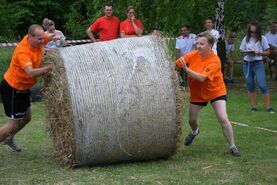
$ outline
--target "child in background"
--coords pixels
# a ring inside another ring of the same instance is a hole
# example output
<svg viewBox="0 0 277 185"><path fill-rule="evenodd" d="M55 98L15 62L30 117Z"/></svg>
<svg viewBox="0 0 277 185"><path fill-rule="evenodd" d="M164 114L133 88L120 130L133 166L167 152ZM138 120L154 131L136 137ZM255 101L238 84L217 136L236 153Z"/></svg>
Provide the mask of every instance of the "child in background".
<svg viewBox="0 0 277 185"><path fill-rule="evenodd" d="M234 33L230 33L227 40L226 41L226 64L228 65L228 69L227 73L224 74L229 77L225 77L225 83L235 83L235 81L233 77L234 69L234 64L242 64L242 61L238 61L234 60L235 43L236 39L236 34Z"/></svg>

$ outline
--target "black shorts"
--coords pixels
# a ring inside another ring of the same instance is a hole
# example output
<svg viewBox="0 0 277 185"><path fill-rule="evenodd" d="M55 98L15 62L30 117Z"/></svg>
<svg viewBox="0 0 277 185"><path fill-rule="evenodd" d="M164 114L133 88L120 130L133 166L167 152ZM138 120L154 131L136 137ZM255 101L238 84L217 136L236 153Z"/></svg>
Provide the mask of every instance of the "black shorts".
<svg viewBox="0 0 277 185"><path fill-rule="evenodd" d="M227 96L225 95L221 96L220 96L212 100L211 99L211 103L212 103L218 100L223 100L227 101ZM191 104L203 106L207 106L208 102L190 102Z"/></svg>
<svg viewBox="0 0 277 185"><path fill-rule="evenodd" d="M11 119L19 119L25 117L31 104L30 103L30 96L31 92L28 88L28 90L19 90L12 87L7 83L5 79L1 81L0 87L0 91L3 103L6 116Z"/></svg>

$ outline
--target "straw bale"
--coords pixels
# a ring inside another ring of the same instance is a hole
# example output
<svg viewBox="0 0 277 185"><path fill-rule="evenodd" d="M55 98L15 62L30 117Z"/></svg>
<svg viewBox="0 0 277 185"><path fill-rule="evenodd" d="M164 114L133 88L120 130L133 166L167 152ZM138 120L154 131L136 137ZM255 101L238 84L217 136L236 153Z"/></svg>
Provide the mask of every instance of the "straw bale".
<svg viewBox="0 0 277 185"><path fill-rule="evenodd" d="M53 63L54 68L51 74L44 82L47 104L49 128L54 144L54 156L64 164L75 165L92 165L144 160L167 158L178 152L180 145L183 105L177 81L177 77L164 40L154 36L146 36L137 38L118 39L106 42L102 42L57 49L49 52L45 55L44 63Z"/></svg>
<svg viewBox="0 0 277 185"><path fill-rule="evenodd" d="M56 160L64 164L72 166L76 164L75 150L74 135L73 123L72 110L70 102L70 98L68 88L68 84L64 66L63 61L60 57L60 51L55 49L45 55L43 59L43 64L49 64L49 63L53 66L53 70L50 75L45 78L43 84L44 88L43 91L46 98L46 105L48 113L47 115L48 123L48 129L53 140L54 150L54 156Z"/></svg>

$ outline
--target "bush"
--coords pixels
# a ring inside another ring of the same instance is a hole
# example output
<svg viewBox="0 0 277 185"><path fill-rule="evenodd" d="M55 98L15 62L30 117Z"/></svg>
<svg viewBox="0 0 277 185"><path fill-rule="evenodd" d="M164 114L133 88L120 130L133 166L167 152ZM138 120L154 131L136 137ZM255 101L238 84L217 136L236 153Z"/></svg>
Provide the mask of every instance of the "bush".
<svg viewBox="0 0 277 185"><path fill-rule="evenodd" d="M14 50L14 47L1 47L0 50L1 55L0 56L0 78L2 81L4 74L8 68L10 63L11 58Z"/></svg>

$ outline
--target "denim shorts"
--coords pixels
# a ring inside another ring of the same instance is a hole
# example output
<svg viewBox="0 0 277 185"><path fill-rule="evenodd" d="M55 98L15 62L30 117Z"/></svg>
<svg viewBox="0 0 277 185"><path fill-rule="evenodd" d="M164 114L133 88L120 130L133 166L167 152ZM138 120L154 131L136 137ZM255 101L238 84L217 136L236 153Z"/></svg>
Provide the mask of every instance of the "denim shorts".
<svg viewBox="0 0 277 185"><path fill-rule="evenodd" d="M256 81L260 89L262 94L264 94L268 93L268 88L266 82L266 77L264 64L262 60L259 60L255 61L244 61L243 66L243 71L246 82L248 92L254 93L255 91L255 79L256 77Z"/></svg>

